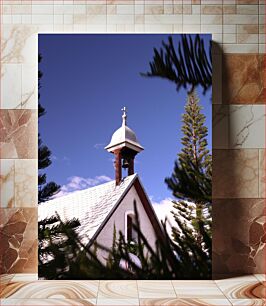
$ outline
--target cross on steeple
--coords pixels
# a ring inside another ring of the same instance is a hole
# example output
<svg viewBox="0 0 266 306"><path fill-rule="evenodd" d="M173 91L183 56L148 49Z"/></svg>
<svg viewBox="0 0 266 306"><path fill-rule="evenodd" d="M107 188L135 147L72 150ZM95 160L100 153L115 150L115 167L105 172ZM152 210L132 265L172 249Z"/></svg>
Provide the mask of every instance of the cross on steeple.
<svg viewBox="0 0 266 306"><path fill-rule="evenodd" d="M122 124L125 125L126 125L127 114L126 114L127 112L127 108L124 106L121 110L123 111L122 120Z"/></svg>

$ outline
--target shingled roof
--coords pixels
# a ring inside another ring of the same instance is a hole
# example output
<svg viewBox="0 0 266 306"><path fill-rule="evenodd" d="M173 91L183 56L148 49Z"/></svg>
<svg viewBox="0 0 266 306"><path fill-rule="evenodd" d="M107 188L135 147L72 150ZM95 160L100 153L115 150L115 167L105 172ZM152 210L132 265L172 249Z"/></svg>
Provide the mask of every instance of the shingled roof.
<svg viewBox="0 0 266 306"><path fill-rule="evenodd" d="M73 218L77 218L81 224L79 228L79 234L82 239L83 243L87 244L94 236L99 228L103 223L112 213L120 199L124 196L137 178L137 174L134 174L123 179L117 187L115 181L108 182L85 190L74 192L68 195L53 199L49 201L40 204L38 208L38 219L39 221L52 216L57 212L63 221L70 220Z"/></svg>

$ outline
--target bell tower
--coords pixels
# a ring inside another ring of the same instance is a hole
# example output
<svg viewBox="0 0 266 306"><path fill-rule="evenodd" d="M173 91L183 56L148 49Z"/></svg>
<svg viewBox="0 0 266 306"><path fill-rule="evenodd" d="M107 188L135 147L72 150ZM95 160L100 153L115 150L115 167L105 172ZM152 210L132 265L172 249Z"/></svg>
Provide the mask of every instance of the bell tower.
<svg viewBox="0 0 266 306"><path fill-rule="evenodd" d="M122 168L127 169L128 175L134 174L134 160L136 155L144 149L139 143L134 132L127 126L127 111L125 106L122 110L123 111L122 120L122 126L117 130L113 133L110 143L104 148L109 152L115 155L115 175L116 185L119 185L122 179Z"/></svg>

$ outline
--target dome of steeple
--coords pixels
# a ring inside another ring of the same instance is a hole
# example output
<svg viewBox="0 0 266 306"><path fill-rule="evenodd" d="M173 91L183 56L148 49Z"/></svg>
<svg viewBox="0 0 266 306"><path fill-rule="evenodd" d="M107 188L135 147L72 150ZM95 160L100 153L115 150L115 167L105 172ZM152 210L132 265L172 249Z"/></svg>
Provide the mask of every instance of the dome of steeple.
<svg viewBox="0 0 266 306"><path fill-rule="evenodd" d="M140 144L137 139L136 135L133 130L128 127L126 121L127 117L126 113L126 109L125 107L121 110L123 110L122 121L122 126L113 133L110 143L104 148L109 152L112 152L117 149L125 147L127 147L138 152L142 151L144 149Z"/></svg>

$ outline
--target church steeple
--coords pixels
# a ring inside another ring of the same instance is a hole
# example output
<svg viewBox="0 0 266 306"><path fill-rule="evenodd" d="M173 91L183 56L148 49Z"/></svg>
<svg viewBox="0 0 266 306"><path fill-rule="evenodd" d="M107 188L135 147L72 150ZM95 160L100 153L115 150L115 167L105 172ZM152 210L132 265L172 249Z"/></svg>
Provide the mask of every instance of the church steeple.
<svg viewBox="0 0 266 306"><path fill-rule="evenodd" d="M122 120L122 125L119 129L114 132L112 136L111 141L105 148L108 152L115 154L115 173L116 185L119 185L122 179L122 168L128 169L128 175L134 174L134 159L136 155L144 149L139 143L134 132L127 126L127 111L125 106L122 110L123 111Z"/></svg>

